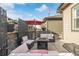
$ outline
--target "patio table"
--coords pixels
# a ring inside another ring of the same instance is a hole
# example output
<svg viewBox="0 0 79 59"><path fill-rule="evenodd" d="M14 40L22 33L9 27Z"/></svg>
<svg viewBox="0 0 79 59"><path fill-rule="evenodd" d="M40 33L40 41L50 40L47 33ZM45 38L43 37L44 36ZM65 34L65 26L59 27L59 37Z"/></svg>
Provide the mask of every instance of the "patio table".
<svg viewBox="0 0 79 59"><path fill-rule="evenodd" d="M39 38L41 39L37 40L37 49L44 49L48 50L48 44L49 40L45 38Z"/></svg>

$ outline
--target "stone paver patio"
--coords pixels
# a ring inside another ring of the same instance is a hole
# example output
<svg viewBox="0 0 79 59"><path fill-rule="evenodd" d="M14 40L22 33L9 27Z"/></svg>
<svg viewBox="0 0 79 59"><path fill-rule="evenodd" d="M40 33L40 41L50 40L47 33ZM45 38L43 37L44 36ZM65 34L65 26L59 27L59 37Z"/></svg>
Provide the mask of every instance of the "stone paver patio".
<svg viewBox="0 0 79 59"><path fill-rule="evenodd" d="M49 42L48 45L48 49L49 51L53 51L64 52L69 52L65 49L64 49L62 45L64 44L64 41L62 40L58 40L55 42ZM37 49L37 43L35 43L32 49L33 50Z"/></svg>

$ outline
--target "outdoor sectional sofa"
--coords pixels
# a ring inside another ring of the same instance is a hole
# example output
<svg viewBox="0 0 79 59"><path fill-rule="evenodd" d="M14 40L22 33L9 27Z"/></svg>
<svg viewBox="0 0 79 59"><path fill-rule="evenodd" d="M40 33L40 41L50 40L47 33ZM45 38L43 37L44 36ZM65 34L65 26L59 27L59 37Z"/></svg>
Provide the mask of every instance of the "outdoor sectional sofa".
<svg viewBox="0 0 79 59"><path fill-rule="evenodd" d="M26 42L29 49L31 49L33 47L34 43L35 40L30 40L29 41L28 36L23 36L22 38L23 42L22 43Z"/></svg>
<svg viewBox="0 0 79 59"><path fill-rule="evenodd" d="M29 50L27 44L27 42L24 42L24 43L12 51L8 56L75 56L71 53L59 53L58 51L54 51L42 50L36 50L38 49L34 50Z"/></svg>
<svg viewBox="0 0 79 59"><path fill-rule="evenodd" d="M63 46L65 49L71 53L72 53L77 56L79 56L79 45L78 45L74 43L64 43Z"/></svg>
<svg viewBox="0 0 79 59"><path fill-rule="evenodd" d="M24 42L23 44L12 51L9 55L10 56L36 56L34 55L41 56L47 56L45 55L54 56L58 56L58 52L57 51L53 51L43 50L45 49L41 50L29 50L27 44L27 42Z"/></svg>

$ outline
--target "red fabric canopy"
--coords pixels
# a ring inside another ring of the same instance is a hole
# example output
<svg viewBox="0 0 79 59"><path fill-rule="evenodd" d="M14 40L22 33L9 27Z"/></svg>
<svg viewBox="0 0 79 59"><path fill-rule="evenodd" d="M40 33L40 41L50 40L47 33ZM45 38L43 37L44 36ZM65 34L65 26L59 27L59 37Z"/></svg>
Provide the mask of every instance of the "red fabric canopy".
<svg viewBox="0 0 79 59"><path fill-rule="evenodd" d="M26 24L31 25L40 25L44 22L41 21L31 20L27 21L26 22L25 20Z"/></svg>

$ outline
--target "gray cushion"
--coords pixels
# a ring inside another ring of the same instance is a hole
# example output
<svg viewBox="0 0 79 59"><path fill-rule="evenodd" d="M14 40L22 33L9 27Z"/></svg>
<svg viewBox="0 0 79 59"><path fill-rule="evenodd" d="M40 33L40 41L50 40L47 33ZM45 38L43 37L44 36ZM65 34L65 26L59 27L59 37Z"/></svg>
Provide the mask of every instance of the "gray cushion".
<svg viewBox="0 0 79 59"><path fill-rule="evenodd" d="M28 52L28 49L29 51L27 44L26 46L26 42L24 43L12 51L11 53L24 53Z"/></svg>
<svg viewBox="0 0 79 59"><path fill-rule="evenodd" d="M72 53L74 53L74 54L79 56L79 45L78 45L74 43L64 43L63 47L67 50Z"/></svg>
<svg viewBox="0 0 79 59"><path fill-rule="evenodd" d="M27 44L31 44L35 41L33 40L27 40L26 42Z"/></svg>
<svg viewBox="0 0 79 59"><path fill-rule="evenodd" d="M28 40L28 36L23 36L22 38L23 42L26 42Z"/></svg>
<svg viewBox="0 0 79 59"><path fill-rule="evenodd" d="M63 47L70 52L73 52L74 49L73 44L74 43L64 43Z"/></svg>

